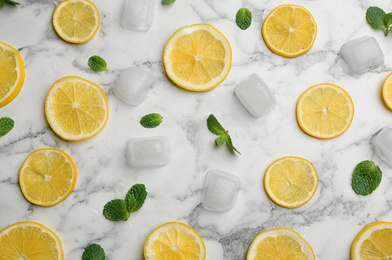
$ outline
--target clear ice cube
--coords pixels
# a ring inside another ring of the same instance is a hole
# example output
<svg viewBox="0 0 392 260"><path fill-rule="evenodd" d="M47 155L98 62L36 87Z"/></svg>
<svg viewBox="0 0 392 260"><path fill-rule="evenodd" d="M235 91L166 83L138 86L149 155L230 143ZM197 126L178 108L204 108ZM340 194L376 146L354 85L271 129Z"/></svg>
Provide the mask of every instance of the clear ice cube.
<svg viewBox="0 0 392 260"><path fill-rule="evenodd" d="M210 170L206 175L202 192L202 196L201 201L202 207L208 210L218 212L224 212L232 209L235 205L238 195L240 188L240 179L236 176L230 173L225 172L217 170Z"/></svg>
<svg viewBox="0 0 392 260"><path fill-rule="evenodd" d="M125 103L129 105L136 106L140 105L149 95L156 78L149 72L143 69L136 67L132 67L125 70L121 73L114 86L113 90L116 96Z"/></svg>
<svg viewBox="0 0 392 260"><path fill-rule="evenodd" d="M169 164L171 160L171 153L170 144L166 137L160 136L156 136L154 137L146 137L134 138L127 141L126 146L126 154L127 162L128 166L132 168L143 169L148 169L159 168L165 166Z"/></svg>
<svg viewBox="0 0 392 260"><path fill-rule="evenodd" d="M355 78L358 78L365 73L371 70L376 68L384 63L384 56L382 51L379 45L374 37L369 36L365 36L350 41L344 44L341 48L338 57L338 66L340 66L343 72Z"/></svg>
<svg viewBox="0 0 392 260"><path fill-rule="evenodd" d="M374 153L385 163L391 168L392 168L392 126L391 126L380 129L370 140L370 145Z"/></svg>
<svg viewBox="0 0 392 260"><path fill-rule="evenodd" d="M253 117L258 118L266 114L273 109L276 104L276 100L268 86L261 78L259 75L254 73L250 75L237 85L234 91L236 95L247 110L251 113Z"/></svg>
<svg viewBox="0 0 392 260"><path fill-rule="evenodd" d="M121 20L121 24L124 29L140 31L148 31L151 27L153 23L154 15L154 0L124 0L123 9Z"/></svg>

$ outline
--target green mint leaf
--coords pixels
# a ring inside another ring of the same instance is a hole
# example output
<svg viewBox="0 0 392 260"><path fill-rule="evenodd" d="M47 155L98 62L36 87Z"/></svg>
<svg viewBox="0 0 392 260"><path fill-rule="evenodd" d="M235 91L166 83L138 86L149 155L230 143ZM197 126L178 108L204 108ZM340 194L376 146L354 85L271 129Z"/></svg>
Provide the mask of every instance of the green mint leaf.
<svg viewBox="0 0 392 260"><path fill-rule="evenodd" d="M381 8L377 7L370 7L367 9L366 16L367 21L373 29L384 29L387 27L385 23L385 18L386 14Z"/></svg>
<svg viewBox="0 0 392 260"><path fill-rule="evenodd" d="M14 120L8 117L2 117L4 118L0 118L0 137L4 136L12 130L14 126Z"/></svg>
<svg viewBox="0 0 392 260"><path fill-rule="evenodd" d="M7 4L16 5L20 5L20 3L10 0L5 0L5 2L9 3Z"/></svg>
<svg viewBox="0 0 392 260"><path fill-rule="evenodd" d="M0 0L0 8L4 6L5 2L5 0Z"/></svg>
<svg viewBox="0 0 392 260"><path fill-rule="evenodd" d="M162 0L162 4L164 5L173 3L176 1L174 0Z"/></svg>
<svg viewBox="0 0 392 260"><path fill-rule="evenodd" d="M353 190L358 194L363 195L367 195L372 193L379 185L381 181L382 177L382 173L379 167L374 164L373 162L369 161L363 161L357 165L353 172L352 185Z"/></svg>
<svg viewBox="0 0 392 260"><path fill-rule="evenodd" d="M163 117L159 114L155 113L150 113L152 114L145 115L145 116L141 118L140 123L143 127L148 128L154 128L160 125L162 121Z"/></svg>
<svg viewBox="0 0 392 260"><path fill-rule="evenodd" d="M128 212L134 212L141 208L147 196L147 192L144 184L134 184L130 189L126 195L125 199L127 207Z"/></svg>
<svg viewBox="0 0 392 260"><path fill-rule="evenodd" d="M224 143L226 139L226 134L222 134L224 135L219 136L215 141L216 146L222 146Z"/></svg>
<svg viewBox="0 0 392 260"><path fill-rule="evenodd" d="M386 13L385 20L386 27L388 27L392 25L392 12L391 12L387 14Z"/></svg>
<svg viewBox="0 0 392 260"><path fill-rule="evenodd" d="M90 68L96 71L107 71L107 65L106 61L102 58L98 56L95 55L95 56L90 57L88 61L88 66L89 64Z"/></svg>
<svg viewBox="0 0 392 260"><path fill-rule="evenodd" d="M225 135L226 139L226 143L228 147L232 150L236 151L237 153L241 155L241 154L233 145L231 138L229 134L227 134Z"/></svg>
<svg viewBox="0 0 392 260"><path fill-rule="evenodd" d="M245 30L251 25L252 19L252 13L246 8L241 8L237 11L236 16L236 20L237 26L243 30Z"/></svg>
<svg viewBox="0 0 392 260"><path fill-rule="evenodd" d="M217 135L221 135L225 133L225 129L222 127L213 114L210 114L207 120L207 126L210 132Z"/></svg>
<svg viewBox="0 0 392 260"><path fill-rule="evenodd" d="M103 214L108 220L117 221L122 221L127 220L130 216L130 214L127 208L127 204L125 200L117 199L110 201L104 206Z"/></svg>
<svg viewBox="0 0 392 260"><path fill-rule="evenodd" d="M90 244L90 245L86 247L82 257L83 260L105 260L105 252L103 248L98 244Z"/></svg>

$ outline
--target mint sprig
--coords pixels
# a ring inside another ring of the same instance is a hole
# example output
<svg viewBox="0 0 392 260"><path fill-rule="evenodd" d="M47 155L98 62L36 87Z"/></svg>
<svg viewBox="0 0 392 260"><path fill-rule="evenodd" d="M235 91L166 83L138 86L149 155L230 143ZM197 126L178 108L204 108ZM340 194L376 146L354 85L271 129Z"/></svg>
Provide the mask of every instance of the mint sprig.
<svg viewBox="0 0 392 260"><path fill-rule="evenodd" d="M98 244L90 244L90 245L86 247L82 257L83 260L105 260L105 252L103 248Z"/></svg>
<svg viewBox="0 0 392 260"><path fill-rule="evenodd" d="M241 8L237 11L236 16L236 20L237 26L243 30L245 30L251 25L252 19L252 13L246 8Z"/></svg>
<svg viewBox="0 0 392 260"><path fill-rule="evenodd" d="M144 184L134 184L127 193L124 200L120 199L116 199L108 202L104 207L103 211L103 215L109 220L116 221L123 221L127 220L130 216L131 212L135 212L141 208L147 196L147 192Z"/></svg>
<svg viewBox="0 0 392 260"><path fill-rule="evenodd" d="M145 115L145 116L141 118L140 123L143 127L148 128L154 128L160 125L162 121L163 117L159 114L155 113L150 113L152 114Z"/></svg>
<svg viewBox="0 0 392 260"><path fill-rule="evenodd" d="M0 118L0 137L4 136L12 130L14 126L14 120L8 117L2 117L4 118Z"/></svg>
<svg viewBox="0 0 392 260"><path fill-rule="evenodd" d="M90 68L96 71L107 71L107 65L106 61L102 58L96 55L92 56L91 56L88 61L88 66L89 64Z"/></svg>
<svg viewBox="0 0 392 260"><path fill-rule="evenodd" d="M4 6L6 2L7 3L11 5L15 5L13 6L18 5L20 5L20 3L10 0L0 0L0 8Z"/></svg>
<svg viewBox="0 0 392 260"><path fill-rule="evenodd" d="M233 145L230 135L229 135L227 130L225 130L215 117L213 114L210 114L207 120L207 126L210 132L214 134L219 136L215 141L216 146L221 146L225 143L226 143L230 150L238 153L241 154Z"/></svg>
<svg viewBox="0 0 392 260"><path fill-rule="evenodd" d="M382 173L379 167L370 161L363 161L358 164L354 170L353 174L352 183L352 187L355 192L360 195L367 195L372 193L379 185L381 181L382 177Z"/></svg>
<svg viewBox="0 0 392 260"><path fill-rule="evenodd" d="M375 29L382 29L384 32L385 36L388 36L388 34L392 29L392 12L386 14L384 10L378 7L373 6L368 8L366 14L366 19L370 26Z"/></svg>

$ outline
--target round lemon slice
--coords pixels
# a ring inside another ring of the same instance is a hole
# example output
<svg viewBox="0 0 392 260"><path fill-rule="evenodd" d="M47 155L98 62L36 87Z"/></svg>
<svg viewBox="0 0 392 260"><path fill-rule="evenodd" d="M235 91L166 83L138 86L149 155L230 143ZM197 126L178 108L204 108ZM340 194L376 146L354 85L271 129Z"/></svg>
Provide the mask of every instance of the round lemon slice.
<svg viewBox="0 0 392 260"><path fill-rule="evenodd" d="M23 60L21 55L19 51L8 45L0 41L0 108L6 105L12 101L19 94L24 83L25 77L25 69Z"/></svg>
<svg viewBox="0 0 392 260"><path fill-rule="evenodd" d="M61 242L55 233L41 224L33 222L18 222L0 231L0 260L16 260L25 259L54 260L63 260L64 258Z"/></svg>
<svg viewBox="0 0 392 260"><path fill-rule="evenodd" d="M185 89L193 91L206 91L215 87L226 78L231 68L232 53L230 45L225 36L212 26L208 24L195 24L182 27L173 34L167 42L164 49L163 60L165 70L169 78L177 85Z"/></svg>
<svg viewBox="0 0 392 260"><path fill-rule="evenodd" d="M327 139L336 137L344 133L349 127L353 119L354 113L354 105L348 93L341 88L335 85L327 83L323 83L311 87L304 92L300 97L297 103L297 120L300 127L304 132L314 137L322 139Z"/></svg>
<svg viewBox="0 0 392 260"><path fill-rule="evenodd" d="M390 73L385 80L383 84L382 91L382 96L385 103L391 110L392 108L392 73Z"/></svg>
<svg viewBox="0 0 392 260"><path fill-rule="evenodd" d="M103 90L96 84L82 78L74 76L69 76L60 79L53 84L47 95L45 103L45 111L46 117L53 131L65 140L76 141L83 140L92 137L102 130L107 121L109 112L107 97Z"/></svg>
<svg viewBox="0 0 392 260"><path fill-rule="evenodd" d="M290 229L286 228L277 228L265 231L256 236L250 246L248 250L247 256L247 260L275 259L305 260L315 260L315 256L313 250L306 240L300 235L296 232Z"/></svg>
<svg viewBox="0 0 392 260"><path fill-rule="evenodd" d="M308 202L312 198L316 191L318 184L318 176L315 168L309 161L303 158L290 156L279 159L273 162L267 169L264 178L264 185L267 195L278 205L289 208L293 208L301 206Z"/></svg>
<svg viewBox="0 0 392 260"><path fill-rule="evenodd" d="M388 222L378 221L380 222L375 222L364 227L363 230L358 233L353 242L351 249L351 260L387 260L392 259L392 222Z"/></svg>
<svg viewBox="0 0 392 260"><path fill-rule="evenodd" d="M84 43L90 40L96 33L99 27L100 22L100 18L99 13L96 7L93 3L88 0L64 0L58 4L54 11L52 19L53 26L57 34L64 40L68 42L75 43Z"/></svg>
<svg viewBox="0 0 392 260"><path fill-rule="evenodd" d="M284 57L291 58L299 56L309 51L313 45L315 41L317 33L317 25L312 15L308 10L301 6L289 4L285 4L275 8L267 17L263 22L262 33L263 38L268 48L274 53Z"/></svg>
<svg viewBox="0 0 392 260"><path fill-rule="evenodd" d="M75 186L77 178L77 169L75 164L70 156L61 150L50 148L43 148L32 152L26 159L22 165L19 174L19 181L20 187L25 198L30 202L37 205L46 207L56 205L68 197L72 192Z"/></svg>
<svg viewBox="0 0 392 260"><path fill-rule="evenodd" d="M144 256L146 260L165 260L169 259L184 260L204 260L206 256L206 252L204 242L198 233L191 227L185 224L177 222L170 222L160 226L151 232L151 233L146 240L144 246Z"/></svg>

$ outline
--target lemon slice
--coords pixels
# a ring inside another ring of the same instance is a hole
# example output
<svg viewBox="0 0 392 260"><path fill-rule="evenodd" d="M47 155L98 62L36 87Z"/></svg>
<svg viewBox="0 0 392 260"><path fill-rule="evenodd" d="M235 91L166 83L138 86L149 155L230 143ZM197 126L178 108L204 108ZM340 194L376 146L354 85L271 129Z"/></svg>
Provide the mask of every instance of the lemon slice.
<svg viewBox="0 0 392 260"><path fill-rule="evenodd" d="M299 56L309 51L313 45L315 41L317 33L317 25L312 15L308 10L301 6L289 4L286 4L279 6L272 11L263 22L262 33L263 38L268 48L274 53L287 58L291 58Z"/></svg>
<svg viewBox="0 0 392 260"><path fill-rule="evenodd" d="M336 137L344 133L349 127L353 119L354 113L354 105L348 93L341 88L335 85L327 83L323 83L311 87L302 94L297 103L297 120L300 127L303 131L312 136L322 139L327 139Z"/></svg>
<svg viewBox="0 0 392 260"><path fill-rule="evenodd" d="M293 208L301 206L308 202L313 197L318 185L318 177L315 167L307 160L299 157L290 156L277 159L267 169L264 178L264 185L267 195L278 205L289 208Z"/></svg>
<svg viewBox="0 0 392 260"><path fill-rule="evenodd" d="M271 229L263 232L256 236L249 248L246 259L249 260L285 259L290 260L315 260L315 256L313 250L304 238L294 231L290 229L286 228L279 228L275 229Z"/></svg>
<svg viewBox="0 0 392 260"><path fill-rule="evenodd" d="M73 76L69 76L60 79L53 84L47 95L45 103L45 111L46 117L52 129L61 137L66 140L77 141L89 138L100 132L107 122L109 111L107 97L103 90L96 84L79 77Z"/></svg>
<svg viewBox="0 0 392 260"><path fill-rule="evenodd" d="M0 108L6 105L12 101L20 92L24 82L25 76L25 69L23 60L21 55L19 51L8 45L0 41Z"/></svg>
<svg viewBox="0 0 392 260"><path fill-rule="evenodd" d="M91 2L87 0L64 0L58 4L54 11L52 19L53 26L57 34L64 40L68 42L75 43L84 43L90 40L94 36L98 29L100 22L100 18L99 13L95 5Z"/></svg>
<svg viewBox="0 0 392 260"><path fill-rule="evenodd" d="M75 186L77 177L77 169L75 164L70 156L61 150L50 148L43 148L32 152L27 158L22 165L19 174L19 181L20 187L25 198L32 203L41 206L52 206L58 204L69 196L72 192Z"/></svg>
<svg viewBox="0 0 392 260"><path fill-rule="evenodd" d="M229 43L222 33L209 24L195 24L182 27L171 36L165 45L163 57L163 61L166 72L169 78L177 85L185 89L193 91L206 91L215 87L227 77L231 67L232 51Z"/></svg>
<svg viewBox="0 0 392 260"><path fill-rule="evenodd" d="M184 260L204 260L206 256L206 252L204 242L198 233L191 227L185 224L177 222L170 222L160 226L153 231L151 233L146 240L144 246L144 256L146 260L165 260L169 259Z"/></svg>
<svg viewBox="0 0 392 260"><path fill-rule="evenodd" d="M0 231L0 260L19 260L23 259L36 260L60 260L64 259L62 245L61 247L61 242L55 233L41 224L33 222L18 222Z"/></svg>
<svg viewBox="0 0 392 260"><path fill-rule="evenodd" d="M392 222L386 222L378 221L380 222L375 222L364 227L363 230L358 233L353 242L351 249L351 260L388 260L392 259Z"/></svg>
<svg viewBox="0 0 392 260"><path fill-rule="evenodd" d="M390 73L385 80L383 84L382 91L382 96L384 101L389 108L392 109L392 73Z"/></svg>

